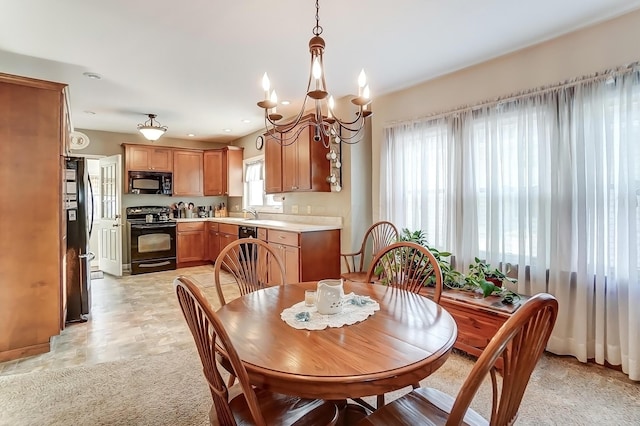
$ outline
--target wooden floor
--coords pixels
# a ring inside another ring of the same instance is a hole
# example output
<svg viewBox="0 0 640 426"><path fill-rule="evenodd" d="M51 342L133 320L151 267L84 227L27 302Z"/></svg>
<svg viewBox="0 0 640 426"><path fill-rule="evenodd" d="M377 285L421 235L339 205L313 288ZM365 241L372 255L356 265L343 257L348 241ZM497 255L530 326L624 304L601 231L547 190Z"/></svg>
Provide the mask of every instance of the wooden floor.
<svg viewBox="0 0 640 426"><path fill-rule="evenodd" d="M68 324L60 335L53 337L50 352L36 356L0 363L0 375L21 373L46 369L88 365L167 352L178 349L192 348L194 343L178 305L173 288L173 279L180 274L189 275L199 283L215 309L220 306L213 283L213 266L201 266L169 271L116 278L106 274L100 279L92 279L92 305L88 322ZM238 296L237 286L230 278L223 283L226 300L230 300Z"/></svg>

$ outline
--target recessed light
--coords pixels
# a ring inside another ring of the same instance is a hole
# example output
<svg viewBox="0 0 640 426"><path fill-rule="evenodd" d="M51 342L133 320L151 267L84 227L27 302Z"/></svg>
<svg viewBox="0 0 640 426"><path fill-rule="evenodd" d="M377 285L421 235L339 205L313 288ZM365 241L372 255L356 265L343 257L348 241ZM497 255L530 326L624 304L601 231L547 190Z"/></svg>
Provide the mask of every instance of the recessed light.
<svg viewBox="0 0 640 426"><path fill-rule="evenodd" d="M96 113L96 112L89 110L84 110L83 112L86 114L91 115L95 115Z"/></svg>
<svg viewBox="0 0 640 426"><path fill-rule="evenodd" d="M281 100L281 105L289 105L290 103L291 102L287 100L283 100L282 102Z"/></svg>
<svg viewBox="0 0 640 426"><path fill-rule="evenodd" d="M223 130L223 131L228 133L232 131L232 129L226 128L224 129Z"/></svg>
<svg viewBox="0 0 640 426"><path fill-rule="evenodd" d="M190 137L194 137L196 135L192 133L190 133L186 136Z"/></svg>
<svg viewBox="0 0 640 426"><path fill-rule="evenodd" d="M252 121L248 119L244 119L243 118L242 123L249 123Z"/></svg>
<svg viewBox="0 0 640 426"><path fill-rule="evenodd" d="M91 79L100 80L101 78L102 77L98 74L90 72L86 72L82 74L84 75L84 76Z"/></svg>

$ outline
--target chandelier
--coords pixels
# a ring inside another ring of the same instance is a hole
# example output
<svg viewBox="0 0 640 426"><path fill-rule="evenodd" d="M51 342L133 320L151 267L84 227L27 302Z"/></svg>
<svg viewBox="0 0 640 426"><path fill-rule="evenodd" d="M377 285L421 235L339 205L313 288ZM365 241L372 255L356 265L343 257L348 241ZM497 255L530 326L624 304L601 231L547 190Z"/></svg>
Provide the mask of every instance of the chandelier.
<svg viewBox="0 0 640 426"><path fill-rule="evenodd" d="M371 102L369 91L364 70L360 72L358 79L358 97L352 99L351 102L359 108L352 120L344 120L337 117L334 111L335 101L328 91L325 80L323 57L325 42L320 35L324 29L319 25L319 2L316 0L316 24L312 31L313 35L309 42L309 50L311 54L311 60L310 71L306 94L300 111L297 116L289 121L282 121L283 116L277 113L277 95L275 89L271 91L270 82L266 72L263 76L262 83L265 95L264 99L256 104L264 109L266 133L282 145L289 145L295 142L301 132L309 126L314 127L314 141L324 141L330 138L338 143L342 142L354 144L360 141L361 132L364 127L366 118L373 113L368 107ZM316 103L311 119L303 118L308 97Z"/></svg>
<svg viewBox="0 0 640 426"><path fill-rule="evenodd" d="M151 141L155 141L159 139L167 130L167 126L162 126L156 120L154 124L154 119L156 118L156 114L148 114L149 120L148 120L141 124L138 124L137 128L147 140Z"/></svg>

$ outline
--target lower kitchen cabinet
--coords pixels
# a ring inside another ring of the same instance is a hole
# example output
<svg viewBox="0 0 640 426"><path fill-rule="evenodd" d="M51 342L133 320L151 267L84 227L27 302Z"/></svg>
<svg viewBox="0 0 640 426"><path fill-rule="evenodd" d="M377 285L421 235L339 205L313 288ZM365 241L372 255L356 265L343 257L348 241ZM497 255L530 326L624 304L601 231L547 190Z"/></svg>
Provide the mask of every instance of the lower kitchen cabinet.
<svg viewBox="0 0 640 426"><path fill-rule="evenodd" d="M239 226L230 224L220 223L219 226L219 251L221 251L229 244L234 241L238 239Z"/></svg>
<svg viewBox="0 0 640 426"><path fill-rule="evenodd" d="M315 281L327 278L340 278L340 230L333 230L306 232L296 232L267 229L267 239L269 244L283 261L285 267L286 283L309 281Z"/></svg>
<svg viewBox="0 0 640 426"><path fill-rule="evenodd" d="M275 242L268 242L269 246L273 249L282 262L285 269L285 283L295 283L300 281L299 276L299 257L300 251L299 247L287 245ZM280 276L280 272L277 270L278 264L272 261L269 265L269 277L276 277Z"/></svg>
<svg viewBox="0 0 640 426"><path fill-rule="evenodd" d="M214 263L216 259L220 252L220 243L219 224L216 222L207 222L208 244L208 251L207 256L208 260Z"/></svg>
<svg viewBox="0 0 640 426"><path fill-rule="evenodd" d="M207 253L207 235L205 229L205 221L198 222L179 222L177 225L177 261L178 267L190 266L203 263L206 259Z"/></svg>

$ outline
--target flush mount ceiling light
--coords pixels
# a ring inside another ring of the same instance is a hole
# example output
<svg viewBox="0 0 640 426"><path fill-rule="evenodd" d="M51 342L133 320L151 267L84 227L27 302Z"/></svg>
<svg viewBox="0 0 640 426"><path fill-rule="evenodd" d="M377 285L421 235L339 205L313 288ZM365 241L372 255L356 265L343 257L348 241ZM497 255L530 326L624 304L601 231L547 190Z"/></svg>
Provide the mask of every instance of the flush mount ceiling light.
<svg viewBox="0 0 640 426"><path fill-rule="evenodd" d="M167 130L167 126L161 126L159 122L153 120L156 118L156 114L148 114L149 120L148 120L141 124L138 124L137 128L147 140L154 141L159 139Z"/></svg>
<svg viewBox="0 0 640 426"><path fill-rule="evenodd" d="M266 72L263 77L264 99L256 104L264 109L265 119L265 127L267 134L283 145L288 145L294 143L302 130L309 126L315 127L314 141L324 141L330 138L336 138L343 143L357 143L360 139L360 134L365 124L365 119L373 113L367 108L371 101L369 97L369 89L363 69L360 74L358 80L359 89L357 97L350 101L359 108L355 117L352 121L339 119L334 112L334 100L326 87L323 59L325 41L320 35L324 29L319 25L319 2L316 0L316 24L312 31L313 35L309 42L309 48L311 55L311 64L307 90L301 110L296 117L287 122L282 121L283 116L277 113L277 96L275 90L270 91L270 82ZM311 121L302 120L308 97L315 102L314 115Z"/></svg>

